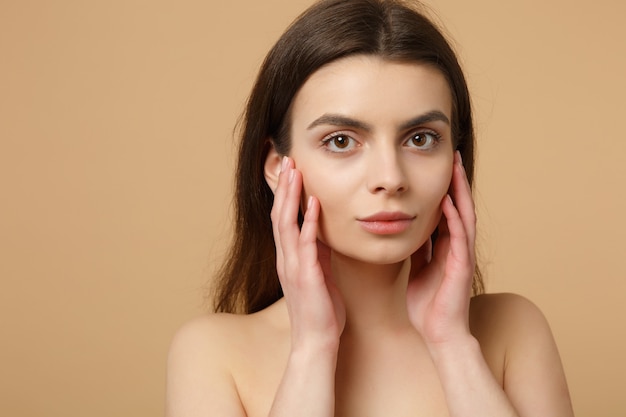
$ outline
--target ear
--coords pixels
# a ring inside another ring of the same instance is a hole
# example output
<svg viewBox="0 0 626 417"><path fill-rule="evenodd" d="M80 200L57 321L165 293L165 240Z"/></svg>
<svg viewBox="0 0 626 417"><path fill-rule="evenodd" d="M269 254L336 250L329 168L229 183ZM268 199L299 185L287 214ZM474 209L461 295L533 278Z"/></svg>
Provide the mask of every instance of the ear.
<svg viewBox="0 0 626 417"><path fill-rule="evenodd" d="M272 142L270 140L270 148L266 157L264 168L264 173L265 179L272 191L276 190L278 182L278 177L280 173L282 160L283 157L277 152Z"/></svg>

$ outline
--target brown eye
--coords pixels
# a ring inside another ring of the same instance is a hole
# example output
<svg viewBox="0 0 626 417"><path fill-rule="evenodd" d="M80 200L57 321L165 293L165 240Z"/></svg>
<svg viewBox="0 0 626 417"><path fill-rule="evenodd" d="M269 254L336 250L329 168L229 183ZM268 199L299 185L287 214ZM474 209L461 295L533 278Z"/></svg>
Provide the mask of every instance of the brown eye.
<svg viewBox="0 0 626 417"><path fill-rule="evenodd" d="M345 136L337 136L332 139L333 144L338 148L340 149L344 149L348 147L350 142L349 138Z"/></svg>
<svg viewBox="0 0 626 417"><path fill-rule="evenodd" d="M432 132L418 132L411 136L406 143L406 145L413 148L422 149L429 149L434 147L439 141L439 137L436 133Z"/></svg>
<svg viewBox="0 0 626 417"><path fill-rule="evenodd" d="M358 146L357 141L350 136L346 134L339 134L332 135L328 137L323 140L323 144L328 151L336 153L343 153L351 151L354 147Z"/></svg>
<svg viewBox="0 0 626 417"><path fill-rule="evenodd" d="M427 135L423 133L420 133L415 135L410 139L415 146L422 147L427 143L428 143L428 139Z"/></svg>

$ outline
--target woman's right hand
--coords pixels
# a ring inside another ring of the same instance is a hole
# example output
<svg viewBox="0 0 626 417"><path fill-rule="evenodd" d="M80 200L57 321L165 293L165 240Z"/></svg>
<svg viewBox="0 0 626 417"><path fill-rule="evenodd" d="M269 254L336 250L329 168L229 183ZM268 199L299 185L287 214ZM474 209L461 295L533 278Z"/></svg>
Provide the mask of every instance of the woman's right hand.
<svg viewBox="0 0 626 417"><path fill-rule="evenodd" d="M336 349L345 324L346 314L339 292L333 281L330 265L331 251L326 245L317 239L318 221L320 210L320 204L316 197L309 196L302 228L298 227L298 215L301 203L302 174L296 170L292 159L287 157L283 158L271 215L276 251L277 271L286 301L291 327L292 351L311 347Z"/></svg>

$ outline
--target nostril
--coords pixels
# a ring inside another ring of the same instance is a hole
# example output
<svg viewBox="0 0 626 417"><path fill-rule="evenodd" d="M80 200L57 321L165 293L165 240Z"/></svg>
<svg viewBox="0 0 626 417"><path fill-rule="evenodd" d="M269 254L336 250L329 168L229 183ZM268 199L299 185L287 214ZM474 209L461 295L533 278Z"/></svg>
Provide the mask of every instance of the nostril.
<svg viewBox="0 0 626 417"><path fill-rule="evenodd" d="M370 170L367 180L367 188L374 193L381 193L394 194L406 192L408 188L408 179L402 165L397 161L396 157L392 159L377 161L375 165L376 167Z"/></svg>
<svg viewBox="0 0 626 417"><path fill-rule="evenodd" d="M402 193L406 191L406 187L404 186L391 187L387 186L379 186L374 188L374 192L377 193L381 193L383 192L391 194Z"/></svg>

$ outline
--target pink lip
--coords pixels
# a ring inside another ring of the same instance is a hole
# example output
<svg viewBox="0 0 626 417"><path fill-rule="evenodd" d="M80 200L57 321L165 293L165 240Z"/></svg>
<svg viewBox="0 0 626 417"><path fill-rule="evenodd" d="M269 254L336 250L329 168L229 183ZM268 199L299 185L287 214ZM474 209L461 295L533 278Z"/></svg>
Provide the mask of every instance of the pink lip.
<svg viewBox="0 0 626 417"><path fill-rule="evenodd" d="M358 220L367 222L386 221L407 220L411 220L416 217L402 212L379 212L367 217L358 218Z"/></svg>
<svg viewBox="0 0 626 417"><path fill-rule="evenodd" d="M401 233L409 228L415 217L401 212L380 212L373 215L357 219L361 227L365 230L371 233L384 235Z"/></svg>

